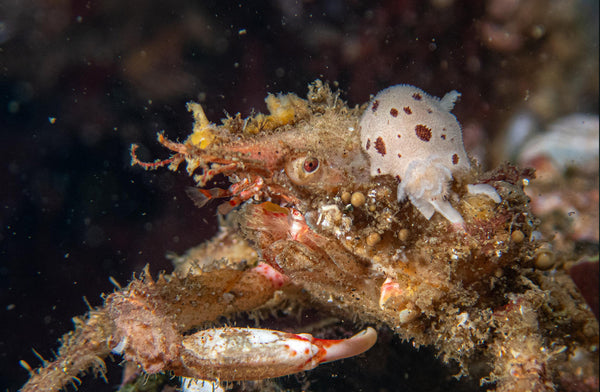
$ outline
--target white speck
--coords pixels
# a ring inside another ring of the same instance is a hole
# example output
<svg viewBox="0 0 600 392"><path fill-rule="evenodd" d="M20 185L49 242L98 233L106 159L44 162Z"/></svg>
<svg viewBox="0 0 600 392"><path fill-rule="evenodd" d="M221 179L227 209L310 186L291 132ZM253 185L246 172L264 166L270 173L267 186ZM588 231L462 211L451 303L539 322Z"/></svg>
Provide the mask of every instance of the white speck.
<svg viewBox="0 0 600 392"><path fill-rule="evenodd" d="M222 298L223 302L229 304L227 303L231 303L234 301L235 297L233 294L229 293L224 293L222 296Z"/></svg>
<svg viewBox="0 0 600 392"><path fill-rule="evenodd" d="M466 323L469 319L469 315L467 312L463 312L459 314L457 318L459 322L457 326L460 327L466 327Z"/></svg>
<svg viewBox="0 0 600 392"><path fill-rule="evenodd" d="M417 316L418 315L416 311L409 309L404 309L398 313L399 322L402 324L407 323L414 320Z"/></svg>
<svg viewBox="0 0 600 392"><path fill-rule="evenodd" d="M530 240L531 242L539 240L541 240L542 236L542 233L539 231L533 231L531 234Z"/></svg>
<svg viewBox="0 0 600 392"><path fill-rule="evenodd" d="M124 337L111 351L116 354L122 354L127 344L127 337Z"/></svg>

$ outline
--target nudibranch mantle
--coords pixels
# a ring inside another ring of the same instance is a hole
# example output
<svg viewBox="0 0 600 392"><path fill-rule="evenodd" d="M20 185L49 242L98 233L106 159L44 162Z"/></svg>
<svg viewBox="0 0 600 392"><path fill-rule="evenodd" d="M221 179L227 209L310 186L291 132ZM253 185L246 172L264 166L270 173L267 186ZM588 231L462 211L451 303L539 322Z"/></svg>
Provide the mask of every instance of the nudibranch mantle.
<svg viewBox="0 0 600 392"><path fill-rule="evenodd" d="M371 100L360 121L361 144L369 156L371 176L392 175L399 181L398 190L398 200L401 201L408 197L412 204L429 220L436 210L451 222L457 224L464 224L461 215L448 203L449 183L457 172L466 172L471 168L463 143L461 126L451 111L460 95L457 91L451 91L441 99L429 95L419 88L408 85L397 85L382 90Z"/></svg>

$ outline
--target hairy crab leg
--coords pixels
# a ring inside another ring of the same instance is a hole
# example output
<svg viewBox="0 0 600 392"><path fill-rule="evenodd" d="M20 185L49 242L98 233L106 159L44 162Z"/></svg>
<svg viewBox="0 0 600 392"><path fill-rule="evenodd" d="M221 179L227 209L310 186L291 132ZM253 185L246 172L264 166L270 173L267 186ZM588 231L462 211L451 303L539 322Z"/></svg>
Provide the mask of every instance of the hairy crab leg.
<svg viewBox="0 0 600 392"><path fill-rule="evenodd" d="M184 158L180 155L176 155L170 158L163 160L158 160L154 162L146 162L140 161L137 157L136 151L140 146L136 144L132 144L130 149L131 161L132 166L138 165L146 170L153 170L164 166L169 165L177 160L177 164L181 163Z"/></svg>
<svg viewBox="0 0 600 392"><path fill-rule="evenodd" d="M234 196L227 202L223 203L218 207L218 211L221 215L225 215L245 201L257 195L259 195L264 184L264 181L262 177L256 177L250 182L246 177L240 182L232 184L229 189L229 193Z"/></svg>
<svg viewBox="0 0 600 392"><path fill-rule="evenodd" d="M201 331L184 338L182 343L183 347L181 358L186 371L185 377L228 381L257 380L283 376L315 368L321 363L333 361L361 354L371 348L376 343L377 333L373 328L369 327L350 338L337 340L318 339L309 334L295 334L265 329L243 328L218 328Z"/></svg>

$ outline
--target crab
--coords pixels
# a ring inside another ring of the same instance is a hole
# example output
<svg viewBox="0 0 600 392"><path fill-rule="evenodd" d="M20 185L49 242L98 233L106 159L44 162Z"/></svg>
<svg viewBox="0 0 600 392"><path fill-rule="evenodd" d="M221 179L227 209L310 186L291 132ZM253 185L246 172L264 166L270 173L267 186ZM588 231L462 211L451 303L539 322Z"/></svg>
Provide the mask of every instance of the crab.
<svg viewBox="0 0 600 392"><path fill-rule="evenodd" d="M474 161L447 184L447 204L463 219L460 229L444 216L425 214L409 201L398 200L398 181L390 175L371 176L369 157L361 143L359 121L366 106L350 108L323 82L311 83L306 101L293 94L267 96L268 115L227 117L220 126L210 123L199 105L188 105L196 120L192 134L181 144L159 135L158 141L173 153L169 158L149 163L138 158L136 145L132 147L132 164L148 169L178 169L183 163L198 185L188 193L199 207L220 199L219 212L223 217L220 231L213 239L173 258L174 272L153 278L145 271L125 287L107 296L104 305L77 319L75 330L64 336L57 357L33 371L22 391L57 391L88 368L104 373L103 358L114 352L146 374L165 372L184 377L183 387L195 391L204 380L211 382L264 379L311 369L319 363L356 355L375 345L376 329L388 329L417 346L432 345L444 362L456 362L460 369L457 377L470 376L495 391L593 390L598 387L598 323L564 270L535 268L540 257L553 257L548 241L539 238L536 218L532 215L523 189L534 173L507 164L485 174ZM371 326L347 340L320 340L304 334L217 325L224 318L286 310L290 304L318 309L323 313ZM224 175L232 182L228 189L208 188L216 175ZM494 192L469 192L478 183Z"/></svg>

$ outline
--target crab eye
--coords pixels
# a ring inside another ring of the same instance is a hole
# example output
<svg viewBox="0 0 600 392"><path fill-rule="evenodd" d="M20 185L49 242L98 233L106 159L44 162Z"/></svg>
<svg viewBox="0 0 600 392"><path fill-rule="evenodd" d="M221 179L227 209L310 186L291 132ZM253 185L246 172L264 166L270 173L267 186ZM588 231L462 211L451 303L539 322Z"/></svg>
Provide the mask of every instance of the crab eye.
<svg viewBox="0 0 600 392"><path fill-rule="evenodd" d="M311 173L317 170L319 166L319 162L318 158L310 157L305 159L303 164L303 168L306 173Z"/></svg>
<svg viewBox="0 0 600 392"><path fill-rule="evenodd" d="M321 180L322 176L324 175L323 168L321 168L321 160L313 156L308 156L304 155L291 160L285 165L285 171L287 175L294 184L303 186L316 183Z"/></svg>

